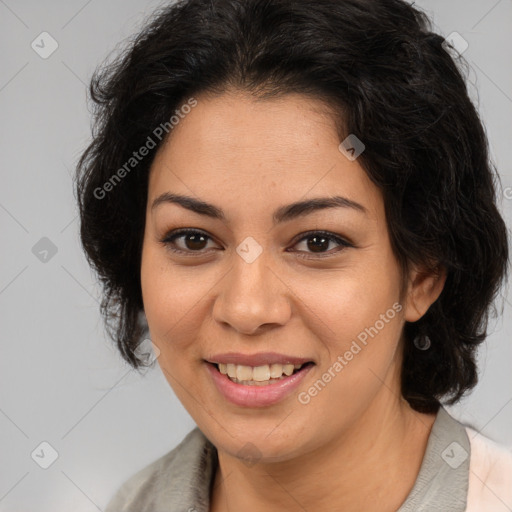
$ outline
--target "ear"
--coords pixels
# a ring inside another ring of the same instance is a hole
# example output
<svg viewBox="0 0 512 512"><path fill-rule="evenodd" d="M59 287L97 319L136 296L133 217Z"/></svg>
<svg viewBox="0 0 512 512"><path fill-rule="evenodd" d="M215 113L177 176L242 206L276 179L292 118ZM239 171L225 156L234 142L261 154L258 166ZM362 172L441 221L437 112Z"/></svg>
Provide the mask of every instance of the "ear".
<svg viewBox="0 0 512 512"><path fill-rule="evenodd" d="M427 312L429 308L437 299L443 290L446 279L446 270L442 267L438 266L432 270L428 270L424 267L420 268L415 268L410 272L407 293L406 305L404 317L407 322L414 322L418 320Z"/></svg>

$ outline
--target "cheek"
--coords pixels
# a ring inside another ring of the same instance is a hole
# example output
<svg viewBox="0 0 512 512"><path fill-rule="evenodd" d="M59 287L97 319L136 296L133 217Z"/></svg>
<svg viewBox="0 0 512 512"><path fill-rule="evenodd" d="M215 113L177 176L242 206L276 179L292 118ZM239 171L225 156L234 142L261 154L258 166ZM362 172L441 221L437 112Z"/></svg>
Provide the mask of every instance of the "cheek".
<svg viewBox="0 0 512 512"><path fill-rule="evenodd" d="M141 268L141 285L144 308L152 336L157 345L163 344L173 337L174 331L178 329L182 319L186 319L188 311L193 313L193 306L201 292L200 286L183 286L183 282L179 278L179 272L175 272L161 254L161 250L146 246L143 250Z"/></svg>
<svg viewBox="0 0 512 512"><path fill-rule="evenodd" d="M193 346L197 349L194 343L208 310L212 308L208 298L209 292L222 277L221 273L207 266L188 267L170 264L165 252L160 248L147 245L143 249L141 267L141 283L143 302L152 340L159 348L164 359L173 353L183 351Z"/></svg>
<svg viewBox="0 0 512 512"><path fill-rule="evenodd" d="M313 333L317 343L316 349L320 359L314 378L299 390L299 403L308 403L309 411L332 411L324 417L324 429L335 428L341 422L349 422L368 408L383 386L392 387L399 361L397 349L402 327L402 307L399 303L398 284L394 281L380 282L380 286L375 286L367 280L346 276L342 279L331 281L328 287L326 283L317 283L315 293L309 293L309 300L304 302L304 317L309 319L308 329Z"/></svg>
<svg viewBox="0 0 512 512"><path fill-rule="evenodd" d="M303 298L300 316L308 321L307 328L313 333L316 340L320 364L314 380L301 390L309 396L319 409L328 408L334 403L344 403L340 415L350 415L362 410L369 404L388 379L389 371L396 368L397 353L402 325L402 306L399 302L400 274L393 257L370 258L368 253L360 265L355 264L333 274L327 279L295 279L297 295ZM333 414L333 418L339 418L339 414Z"/></svg>
<svg viewBox="0 0 512 512"><path fill-rule="evenodd" d="M309 329L317 334L318 339L322 340L332 360L353 341L358 338L364 341L366 331L376 325L378 331L393 344L399 335L400 324L397 318L400 307L392 305L399 302L399 278L394 267L387 267L383 261L375 270L368 265L355 266L338 271L327 276L302 275L293 278L294 282L291 287L300 299L297 303L302 319L307 320Z"/></svg>

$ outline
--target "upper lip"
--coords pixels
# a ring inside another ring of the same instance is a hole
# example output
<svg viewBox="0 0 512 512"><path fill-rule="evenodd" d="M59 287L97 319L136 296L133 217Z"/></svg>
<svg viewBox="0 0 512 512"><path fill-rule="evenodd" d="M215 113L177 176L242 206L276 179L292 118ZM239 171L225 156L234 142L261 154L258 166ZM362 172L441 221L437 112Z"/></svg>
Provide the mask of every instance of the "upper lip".
<svg viewBox="0 0 512 512"><path fill-rule="evenodd" d="M217 354L206 360L211 363L217 364L221 363L226 364L231 364L249 366L255 367L260 366L274 364L289 364L300 365L313 361L309 359L271 352L251 354L246 354L230 352L230 353Z"/></svg>

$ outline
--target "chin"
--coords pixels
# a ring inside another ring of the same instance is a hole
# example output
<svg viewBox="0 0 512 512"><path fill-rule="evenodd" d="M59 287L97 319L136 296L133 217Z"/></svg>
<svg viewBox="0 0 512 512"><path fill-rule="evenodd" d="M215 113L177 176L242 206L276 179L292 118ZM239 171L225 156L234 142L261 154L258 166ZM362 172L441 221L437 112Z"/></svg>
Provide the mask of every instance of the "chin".
<svg viewBox="0 0 512 512"><path fill-rule="evenodd" d="M313 449L312 443L304 439L303 433L305 429L296 424L296 420L292 427L285 424L290 420L285 418L289 415L289 410L277 418L244 418L243 420L230 422L230 429L224 429L225 424L208 425L205 429L199 424L200 429L220 451L242 460L249 466L258 463L270 463L283 462L294 459L304 451L308 451L307 446ZM314 436L317 441L319 436Z"/></svg>

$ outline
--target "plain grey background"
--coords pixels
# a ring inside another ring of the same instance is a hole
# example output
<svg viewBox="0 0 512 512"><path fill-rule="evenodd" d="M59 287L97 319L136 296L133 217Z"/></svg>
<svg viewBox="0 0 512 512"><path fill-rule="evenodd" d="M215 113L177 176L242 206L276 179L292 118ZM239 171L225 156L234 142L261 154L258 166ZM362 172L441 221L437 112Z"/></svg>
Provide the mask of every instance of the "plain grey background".
<svg viewBox="0 0 512 512"><path fill-rule="evenodd" d="M0 212L1 245L0 294L1 357L0 362L0 511L83 512L102 510L116 489L130 475L174 447L195 425L174 395L158 367L141 376L124 365L103 330L98 304L100 290L79 247L77 214L72 185L73 169L90 136L90 117L86 101L86 86L95 67L123 40L139 29L143 21L161 2L140 0L44 1L0 0L0 40L2 50L0 72L0 163L1 167ZM438 31L446 37L456 31L470 44L464 54L470 65L470 88L487 128L493 157L502 177L504 190L501 207L509 227L512 220L511 120L512 116L512 31L512 0L424 0L415 2L432 16ZM512 446L512 342L512 305L503 297L503 315L491 325L492 334L480 354L481 380L474 393L450 411L456 416L501 443ZM58 43L57 50L45 59L40 54L51 50Z"/></svg>

